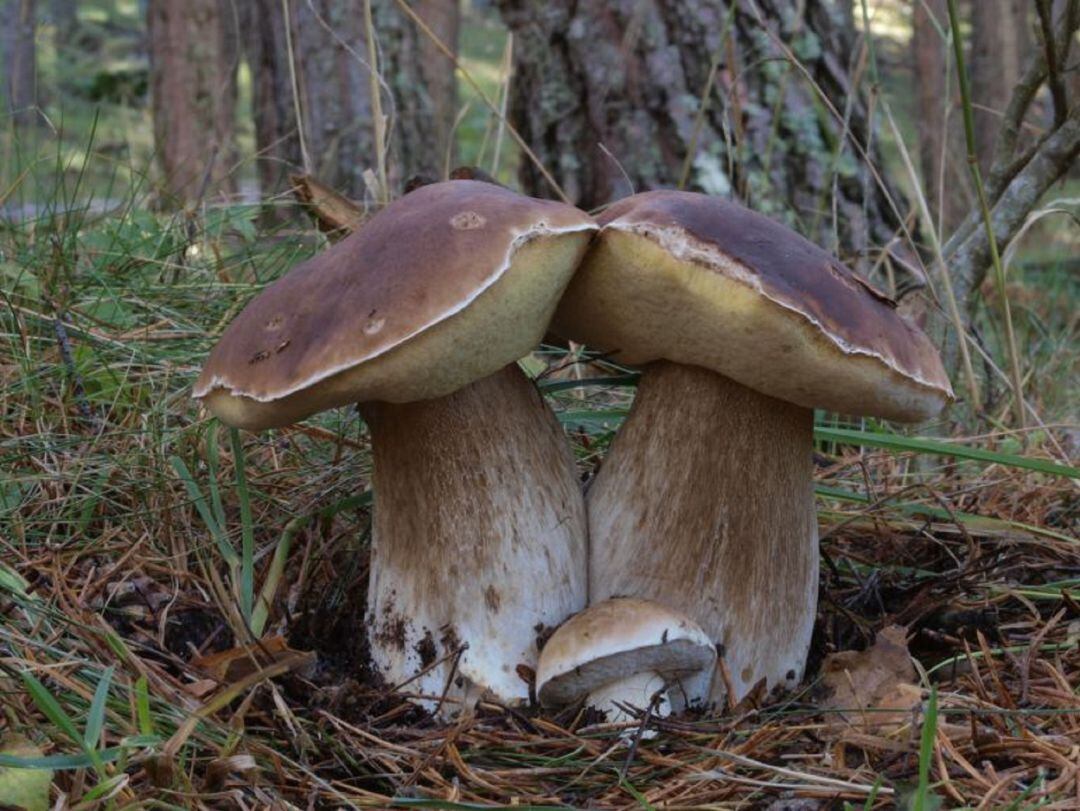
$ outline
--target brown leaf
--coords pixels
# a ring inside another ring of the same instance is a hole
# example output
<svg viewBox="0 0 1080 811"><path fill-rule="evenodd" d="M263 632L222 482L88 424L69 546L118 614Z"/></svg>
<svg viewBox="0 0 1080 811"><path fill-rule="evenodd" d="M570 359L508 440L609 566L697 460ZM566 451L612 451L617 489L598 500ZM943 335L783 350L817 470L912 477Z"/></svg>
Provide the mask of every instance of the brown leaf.
<svg viewBox="0 0 1080 811"><path fill-rule="evenodd" d="M290 179L293 185L293 191L298 200L307 207L309 213L322 231L334 238L340 238L357 229L363 223L365 216L362 208L357 204L311 175L292 175Z"/></svg>
<svg viewBox="0 0 1080 811"><path fill-rule="evenodd" d="M230 683L239 681L249 675L271 664L303 653L289 647L283 636L277 635L263 638L257 645L236 647L206 656L195 657L190 664L203 671L211 678L220 683Z"/></svg>
<svg viewBox="0 0 1080 811"><path fill-rule="evenodd" d="M231 778L240 785L251 785L255 776L247 774L258 771L255 759L246 753L227 757L214 758L208 765L204 786L204 790L212 792L219 791L224 787L227 781Z"/></svg>
<svg viewBox="0 0 1080 811"><path fill-rule="evenodd" d="M827 656L822 667L822 682L829 690L828 698L821 702L823 707L839 710L839 717L848 724L858 726L864 730L882 732L894 730L911 719L911 710L921 702L922 693L916 682L917 676L907 648L905 628L893 625L880 631L872 647L862 652L846 651Z"/></svg>

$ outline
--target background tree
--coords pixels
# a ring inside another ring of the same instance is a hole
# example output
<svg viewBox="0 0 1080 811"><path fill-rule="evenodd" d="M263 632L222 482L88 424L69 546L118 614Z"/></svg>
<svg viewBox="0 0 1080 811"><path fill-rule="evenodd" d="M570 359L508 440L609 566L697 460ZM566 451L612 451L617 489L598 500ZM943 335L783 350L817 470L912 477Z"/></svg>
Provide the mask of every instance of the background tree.
<svg viewBox="0 0 1080 811"><path fill-rule="evenodd" d="M164 190L167 196L186 203L200 200L209 192L229 191L235 186L233 178L237 51L236 47L237 23L232 4L219 0L150 0L147 13L150 60L150 86L153 113L155 150L164 176Z"/></svg>
<svg viewBox="0 0 1080 811"><path fill-rule="evenodd" d="M983 174L985 195L990 212L990 231L1000 254L1004 251L1053 185L1065 176L1080 155L1080 98L1068 89L1067 79L1077 32L1080 28L1080 0L1065 0L1055 16L1052 0L1034 0L1037 13L1036 42L1019 79L1004 106L993 142L994 147L987 171ZM976 206L957 227L944 245L944 258L965 323L969 322L980 301L979 290L986 278L992 259L991 238L984 225L982 213ZM938 318L934 326L948 364L955 370L959 351L956 332L945 327ZM1021 137L1036 100L1044 89L1049 109L1049 121L1039 122L1037 137Z"/></svg>
<svg viewBox="0 0 1080 811"><path fill-rule="evenodd" d="M913 5L911 51L918 116L916 121L922 184L931 212L946 234L950 233L966 215L974 202L970 189L970 180L963 157L964 151L961 112L954 93L955 71L951 66L946 0L914 0Z"/></svg>
<svg viewBox="0 0 1080 811"><path fill-rule="evenodd" d="M502 15L515 37L515 68L511 119L572 201L590 208L637 190L676 185L741 198L756 209L780 218L863 269L881 265L881 246L895 246L902 213L889 204L890 191L874 179L854 143L876 160L876 146L864 103L855 91L866 68L865 52L857 47L850 7L823 0L612 0L553 0L543 5L521 0L498 0ZM552 194L533 165L521 166L520 180L528 192Z"/></svg>
<svg viewBox="0 0 1080 811"><path fill-rule="evenodd" d="M50 17L54 26L55 42L59 49L70 45L78 29L78 11L77 0L49 0L48 8Z"/></svg>
<svg viewBox="0 0 1080 811"><path fill-rule="evenodd" d="M782 219L864 271L880 267L896 276L875 281L896 293L920 275L895 272L910 265L879 262L902 244L903 228L915 232L914 209L881 179L874 130L863 99L871 64L856 38L848 4L817 0L558 0L540 5L520 0L497 0L504 19L515 35L514 124L571 200L590 208L639 189L678 185L738 197L755 208ZM1079 0L1065 0L1055 17L1052 0L1035 0L1042 31L1035 55L998 118L1001 122L985 181L997 242L1003 250L1049 187L1065 173L1077 154L1078 105L1065 92ZM977 206L969 204L948 213L955 226L943 252L967 329L990 259L990 246ZM915 307L944 348L951 369L958 369L958 335L941 307ZM1028 111L1043 85L1053 103L1053 124L1032 144L1019 137ZM532 193L554 193L533 164L521 165L521 184ZM949 145L955 163L965 168L964 151ZM944 187L961 186L949 174ZM939 17L943 32L950 30L945 16ZM934 91L939 106L945 90Z"/></svg>
<svg viewBox="0 0 1080 811"><path fill-rule="evenodd" d="M281 190L289 168L304 167L335 188L359 200L365 195L364 170L374 168L376 155L371 106L371 79L367 64L366 32L361 4L352 0L289 0L287 21L281 0L253 0L247 7L251 16L245 25L247 53L252 66L254 115L263 193ZM391 116L390 165L394 168L393 185L416 173L438 174L442 166L456 109L454 68L391 0L373 0L372 9L379 48L384 112ZM459 11L456 0L433 0L416 4L417 11L451 49L457 49Z"/></svg>
<svg viewBox="0 0 1080 811"><path fill-rule="evenodd" d="M994 138L1011 91L1020 79L1026 57L1030 53L1032 44L1029 24L1030 0L980 0L971 6L972 29L970 51L971 88L977 136L978 158L983 172L989 169L994 150Z"/></svg>
<svg viewBox="0 0 1080 811"><path fill-rule="evenodd" d="M38 120L35 35L36 29L36 0L0 0L0 78L0 111L12 115L15 125L24 127L35 124Z"/></svg>

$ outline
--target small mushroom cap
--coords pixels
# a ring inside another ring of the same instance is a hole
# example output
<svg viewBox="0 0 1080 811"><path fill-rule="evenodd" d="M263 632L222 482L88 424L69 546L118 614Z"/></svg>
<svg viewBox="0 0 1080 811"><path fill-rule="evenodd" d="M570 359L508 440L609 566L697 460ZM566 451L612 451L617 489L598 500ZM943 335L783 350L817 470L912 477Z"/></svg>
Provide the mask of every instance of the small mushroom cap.
<svg viewBox="0 0 1080 811"><path fill-rule="evenodd" d="M556 708L576 702L608 683L640 672L653 672L666 678L681 680L686 705L697 703L707 698L717 653L713 643L696 623L684 614L651 601L635 598L612 598L596 604L573 616L559 627L546 642L539 658L536 679L538 699L543 706Z"/></svg>
<svg viewBox="0 0 1080 811"><path fill-rule="evenodd" d="M530 198L488 182L457 180L423 186L390 204L352 235L288 273L253 299L228 327L206 362L192 394L227 424L254 429L285 425L324 409L357 401L407 402L443 396L516 360L536 346L596 226L587 214L569 205Z"/></svg>
<svg viewBox="0 0 1080 811"><path fill-rule="evenodd" d="M656 191L633 195L610 206L598 220L602 231L562 299L552 329L565 336L609 351L626 363L641 364L661 359L706 367L760 392L810 408L821 407L849 414L874 415L903 421L920 420L936 414L953 396L938 353L927 336L898 313L894 302L820 248L783 225L733 202L692 192Z"/></svg>

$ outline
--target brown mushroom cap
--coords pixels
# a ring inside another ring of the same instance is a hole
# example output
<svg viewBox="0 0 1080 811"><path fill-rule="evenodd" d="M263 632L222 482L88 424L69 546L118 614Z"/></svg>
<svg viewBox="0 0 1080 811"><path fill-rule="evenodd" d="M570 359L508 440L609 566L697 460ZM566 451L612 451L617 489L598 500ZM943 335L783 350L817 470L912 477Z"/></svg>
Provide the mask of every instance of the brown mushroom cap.
<svg viewBox="0 0 1080 811"><path fill-rule="evenodd" d="M875 415L898 420L919 420L934 415L952 398L952 390L937 351L925 334L896 312L895 303L820 248L783 225L733 202L692 192L654 191L628 197L610 206L598 220L603 230L562 299L552 327L563 336L609 351L626 363L639 364L661 359L706 367L760 392L808 407L822 407L845 413Z"/></svg>
<svg viewBox="0 0 1080 811"><path fill-rule="evenodd" d="M421 187L387 206L353 235L296 268L254 298L229 326L211 353L193 391L223 422L251 429L285 425L323 409L358 401L406 402L443 396L522 357L539 342L557 302L597 226L589 216L572 206L530 198L486 182L455 180Z"/></svg>
<svg viewBox="0 0 1080 811"><path fill-rule="evenodd" d="M698 624L682 613L648 600L633 598L612 598L596 604L570 618L553 633L541 652L536 675L537 696L545 707L559 707L573 703L606 684L638 673L651 672L671 679L686 678L695 684L685 684L689 704L707 697L717 650Z"/></svg>

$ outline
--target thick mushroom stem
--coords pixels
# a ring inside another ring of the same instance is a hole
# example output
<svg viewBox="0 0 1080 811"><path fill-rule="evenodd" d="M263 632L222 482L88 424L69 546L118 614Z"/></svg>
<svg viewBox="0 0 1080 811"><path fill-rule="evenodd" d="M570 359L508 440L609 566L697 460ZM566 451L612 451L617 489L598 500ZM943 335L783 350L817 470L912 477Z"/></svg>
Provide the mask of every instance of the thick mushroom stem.
<svg viewBox="0 0 1080 811"><path fill-rule="evenodd" d="M585 510L571 453L560 426L535 387L515 364L442 398L405 404L369 403L359 407L372 433L375 505L367 623L373 662L389 684L427 698L425 705L448 714L484 694L511 705L528 701L528 676L518 666L537 667L537 633L556 626L587 603Z"/></svg>
<svg viewBox="0 0 1080 811"><path fill-rule="evenodd" d="M756 392L709 370L660 360L646 367L631 411L589 491L587 500L590 544L590 600L595 602L614 595L648 598L682 611L697 622L718 646L727 674L713 680L713 701L722 702L729 684L735 702L763 678L770 688L794 686L802 676L814 621L818 579L817 533L812 480L812 411Z"/></svg>
<svg viewBox="0 0 1080 811"><path fill-rule="evenodd" d="M606 721L612 723L621 723L635 718L626 708L634 708L644 711L649 709L655 696L659 693L652 711L654 716L667 717L671 711L671 703L665 691L666 680L654 671L642 671L607 683L587 695L584 705L604 712Z"/></svg>

